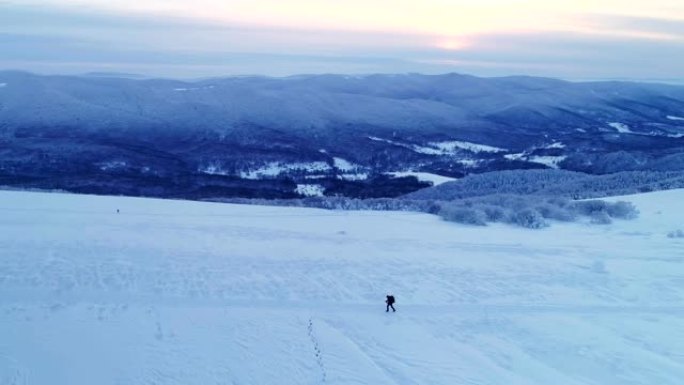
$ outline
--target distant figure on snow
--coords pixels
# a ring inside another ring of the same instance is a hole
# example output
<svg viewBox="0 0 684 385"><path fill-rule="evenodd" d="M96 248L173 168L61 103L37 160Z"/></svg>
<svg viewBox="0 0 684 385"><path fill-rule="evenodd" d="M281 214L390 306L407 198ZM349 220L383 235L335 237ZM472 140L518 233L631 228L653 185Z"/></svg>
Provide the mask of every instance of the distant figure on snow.
<svg viewBox="0 0 684 385"><path fill-rule="evenodd" d="M395 303L395 299L393 295L389 294L386 297L386 301L385 301L387 305L386 308L386 312L389 312L390 307L394 313L396 310L393 305Z"/></svg>
<svg viewBox="0 0 684 385"><path fill-rule="evenodd" d="M117 214L121 211L119 209L116 210Z"/></svg>

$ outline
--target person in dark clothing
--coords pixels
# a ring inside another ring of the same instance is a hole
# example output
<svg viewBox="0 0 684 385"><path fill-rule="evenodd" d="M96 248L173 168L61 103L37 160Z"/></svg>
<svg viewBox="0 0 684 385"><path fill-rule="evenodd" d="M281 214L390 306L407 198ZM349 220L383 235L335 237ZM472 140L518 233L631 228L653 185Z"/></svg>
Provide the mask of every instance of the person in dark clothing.
<svg viewBox="0 0 684 385"><path fill-rule="evenodd" d="M389 312L389 310L391 307L394 313L396 310L393 305L395 303L395 299L393 295L387 295L386 298L386 304L387 304L386 308L386 312Z"/></svg>

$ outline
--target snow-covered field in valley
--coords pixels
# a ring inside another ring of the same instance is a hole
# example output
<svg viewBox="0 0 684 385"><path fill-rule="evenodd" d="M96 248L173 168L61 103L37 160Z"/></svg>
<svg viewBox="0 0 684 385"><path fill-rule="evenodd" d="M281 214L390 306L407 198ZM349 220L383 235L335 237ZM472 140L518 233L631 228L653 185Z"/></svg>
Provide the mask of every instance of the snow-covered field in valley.
<svg viewBox="0 0 684 385"><path fill-rule="evenodd" d="M559 224L539 231L500 225L472 227L446 222L427 214L392 212L346 212L143 199L0 191L0 384L83 385L154 384L202 385L223 384L327 384L630 385L681 385L684 379L684 240L675 231L684 228L684 189L619 198L633 202L642 213L638 219L605 225ZM385 313L384 297L389 291L397 297L397 313Z"/></svg>

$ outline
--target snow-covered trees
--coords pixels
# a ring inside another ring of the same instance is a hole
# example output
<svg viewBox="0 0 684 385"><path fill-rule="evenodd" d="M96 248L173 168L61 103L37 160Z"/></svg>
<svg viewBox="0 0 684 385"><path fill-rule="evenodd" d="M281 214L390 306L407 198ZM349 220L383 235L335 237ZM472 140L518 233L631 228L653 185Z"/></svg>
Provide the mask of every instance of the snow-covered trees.
<svg viewBox="0 0 684 385"><path fill-rule="evenodd" d="M668 233L667 236L669 238L684 238L684 231L680 229L676 230L675 230Z"/></svg>
<svg viewBox="0 0 684 385"><path fill-rule="evenodd" d="M338 210L414 211L435 214L448 221L471 225L484 226L490 223L505 223L528 228L537 229L549 226L552 221L570 222L583 219L591 223L600 224L609 224L614 219L631 219L637 216L639 211L629 202L606 202L598 200L576 201L565 198L530 195L495 194L486 196L448 201L381 198L375 199L356 199L341 197L312 197L303 199L277 200L260 199L256 200L239 199L221 200L228 202L253 204L308 207Z"/></svg>
<svg viewBox="0 0 684 385"><path fill-rule="evenodd" d="M446 205L439 211L439 215L445 220L455 222L472 225L485 226L487 223L487 217L483 210L478 208L460 207L453 205Z"/></svg>
<svg viewBox="0 0 684 385"><path fill-rule="evenodd" d="M460 199L497 194L557 196L575 199L586 199L678 188L684 188L684 171L670 171L666 172L646 171L639 171L623 172L605 175L593 175L561 170L509 170L470 175L458 180L408 194L405 198L414 199L449 200Z"/></svg>
<svg viewBox="0 0 684 385"><path fill-rule="evenodd" d="M342 210L377 210L414 211L436 214L448 221L481 226L494 222L511 224L528 228L538 229L548 226L554 221L570 222L580 220L595 224L609 224L615 219L631 219L638 216L638 210L629 202L607 202L599 200L583 200L589 197L600 197L680 187L684 187L684 172L631 172L600 176L557 170L527 170L523 171L505 171L469 176L457 181L446 183L397 198L355 199L338 196L334 197L315 197L291 200L239 200L240 203L250 203L313 207Z"/></svg>
<svg viewBox="0 0 684 385"><path fill-rule="evenodd" d="M439 202L440 208L438 214L445 220L467 224L484 225L489 222L496 222L507 223L528 228L538 229L549 226L549 221L562 221L569 222L584 218L595 224L609 224L614 219L633 219L639 214L636 208L630 203L621 201L613 203L598 200L582 201L575 201L565 198L524 195L500 194L446 202Z"/></svg>

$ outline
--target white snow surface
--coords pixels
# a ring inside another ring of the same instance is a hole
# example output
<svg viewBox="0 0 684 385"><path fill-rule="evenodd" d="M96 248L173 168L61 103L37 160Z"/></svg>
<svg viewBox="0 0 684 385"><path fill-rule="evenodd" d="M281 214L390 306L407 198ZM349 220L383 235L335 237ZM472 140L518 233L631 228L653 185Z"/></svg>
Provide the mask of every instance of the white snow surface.
<svg viewBox="0 0 684 385"><path fill-rule="evenodd" d="M221 165L217 164L210 164L205 166L201 166L198 168L198 172L199 172L212 175L230 175L230 173L222 168Z"/></svg>
<svg viewBox="0 0 684 385"><path fill-rule="evenodd" d="M430 155L444 155L445 153L443 150L434 148L429 146L424 146L416 145L414 144L407 147L418 153Z"/></svg>
<svg viewBox="0 0 684 385"><path fill-rule="evenodd" d="M353 181L365 180L368 179L369 175L370 174L361 172L359 173L349 173L339 174L338 177L339 179Z"/></svg>
<svg viewBox="0 0 684 385"><path fill-rule="evenodd" d="M456 162L461 164L466 167L473 167L477 166L480 162L480 160L470 159L459 159L461 160L457 160Z"/></svg>
<svg viewBox="0 0 684 385"><path fill-rule="evenodd" d="M497 147L462 141L430 142L425 146L403 143L391 140L370 136L368 139L406 148L418 153L430 155L453 155L463 150L475 153L480 153L482 152L493 153L508 151Z"/></svg>
<svg viewBox="0 0 684 385"><path fill-rule="evenodd" d="M684 117L668 115L667 118L667 119L671 120L680 121L684 121Z"/></svg>
<svg viewBox="0 0 684 385"><path fill-rule="evenodd" d="M633 132L628 125L623 123L617 122L612 122L608 123L608 125L616 130L620 133L633 133Z"/></svg>
<svg viewBox="0 0 684 385"><path fill-rule="evenodd" d="M172 90L179 92L195 91L202 90L212 89L216 87L212 85L208 86L199 87L181 88L175 88Z"/></svg>
<svg viewBox="0 0 684 385"><path fill-rule="evenodd" d="M431 173L410 171L404 171L400 172L391 172L388 174L398 177L412 176L416 177L420 181L424 181L431 182L435 186L447 182L455 180L457 178L448 177Z"/></svg>
<svg viewBox="0 0 684 385"><path fill-rule="evenodd" d="M551 144L550 144L545 147L547 149L562 149L566 147L566 145L561 142L555 142Z"/></svg>
<svg viewBox="0 0 684 385"><path fill-rule="evenodd" d="M326 162L318 161L314 162L285 163L281 162L270 162L267 164L254 170L244 171L240 173L240 178L251 179L258 179L271 177L275 177L281 174L294 171L311 172L329 171L331 168Z"/></svg>
<svg viewBox="0 0 684 385"><path fill-rule="evenodd" d="M508 154L504 155L504 158L511 160L521 160L525 159L528 155L526 151L522 153Z"/></svg>
<svg viewBox="0 0 684 385"><path fill-rule="evenodd" d="M298 184L295 190L297 193L306 196L324 196L325 188L318 184Z"/></svg>
<svg viewBox="0 0 684 385"><path fill-rule="evenodd" d="M567 158L567 156L531 156L527 159L529 162L542 164L552 168L559 168L559 164Z"/></svg>
<svg viewBox="0 0 684 385"><path fill-rule="evenodd" d="M443 155L444 151L436 148L404 143L399 142L381 138L377 137L372 137L372 136L367 138L371 140L382 142L409 149L415 152L430 155Z"/></svg>
<svg viewBox="0 0 684 385"><path fill-rule="evenodd" d="M360 168L360 166L352 163L342 158L337 157L333 157L334 165L334 167L341 171L353 171L359 168Z"/></svg>
<svg viewBox="0 0 684 385"><path fill-rule="evenodd" d="M522 153L508 154L504 155L504 158L511 160L518 160L541 164L545 165L552 168L559 168L559 164L568 157L564 155L558 156L542 156L530 155L527 151Z"/></svg>
<svg viewBox="0 0 684 385"><path fill-rule="evenodd" d="M127 162L118 160L119 161L113 161L101 162L96 164L99 168L101 170L105 171L115 169L119 169L124 168L128 166Z"/></svg>
<svg viewBox="0 0 684 385"><path fill-rule="evenodd" d="M642 213L638 219L603 226L561 222L540 231L504 226L472 227L446 222L432 215L401 212L346 212L148 199L0 191L0 384L103 385L126 384L311 384L648 385L680 385L684 374L684 238L667 238L667 234L682 227L684 189L615 198L633 202ZM389 291L397 297L397 313L385 313L383 299Z"/></svg>
<svg viewBox="0 0 684 385"><path fill-rule="evenodd" d="M445 142L434 142L429 144L443 151L443 153L453 153L460 149L469 151L475 153L485 152L488 153L494 153L508 151L497 147L474 143L470 142L460 141L449 141Z"/></svg>

